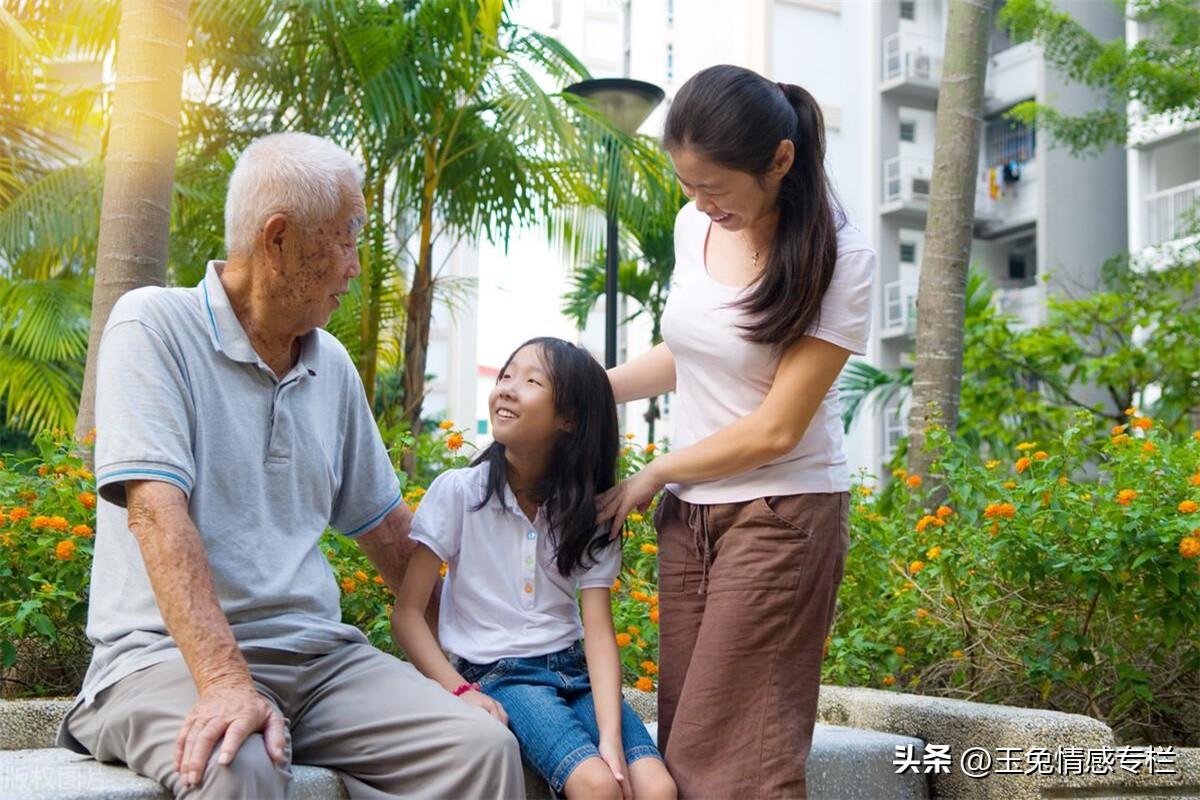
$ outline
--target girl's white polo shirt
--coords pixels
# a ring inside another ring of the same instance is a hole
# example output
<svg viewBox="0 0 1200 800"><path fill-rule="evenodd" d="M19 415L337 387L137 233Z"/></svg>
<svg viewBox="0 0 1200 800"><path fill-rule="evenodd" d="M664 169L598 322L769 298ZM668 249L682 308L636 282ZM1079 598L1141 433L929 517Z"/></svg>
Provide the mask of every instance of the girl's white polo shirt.
<svg viewBox="0 0 1200 800"><path fill-rule="evenodd" d="M575 589L611 587L620 569L620 539L609 544L600 554L599 561L567 578L558 573L544 509L539 511L532 524L521 510L511 489L505 486L503 496L494 495L482 509L474 510L485 494L489 465L447 471L433 481L413 517L411 538L426 546L449 565L441 597L439 636L443 649L472 663L487 664L502 658L538 656L565 649L584 634Z"/></svg>

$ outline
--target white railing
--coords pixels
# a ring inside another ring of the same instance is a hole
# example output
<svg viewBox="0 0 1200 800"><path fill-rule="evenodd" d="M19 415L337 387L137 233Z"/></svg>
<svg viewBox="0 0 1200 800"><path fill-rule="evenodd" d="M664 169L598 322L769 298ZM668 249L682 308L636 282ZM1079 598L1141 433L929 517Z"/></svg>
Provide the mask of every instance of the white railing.
<svg viewBox="0 0 1200 800"><path fill-rule="evenodd" d="M1031 286L997 289L993 295L993 301L998 312L1015 317L1017 328L1028 328L1042 324L1045 320L1047 304L1046 293L1044 284L1039 283Z"/></svg>
<svg viewBox="0 0 1200 800"><path fill-rule="evenodd" d="M1146 195L1148 245L1157 245L1178 239L1195 232L1195 227L1200 216L1200 208L1197 204L1200 199L1200 181L1192 182Z"/></svg>
<svg viewBox="0 0 1200 800"><path fill-rule="evenodd" d="M882 418L884 449L886 455L889 459L894 454L899 442L907 433L907 420L904 414L904 403L896 403L885 408L883 412Z"/></svg>
<svg viewBox="0 0 1200 800"><path fill-rule="evenodd" d="M928 202L932 176L932 163L925 160L896 156L885 161L883 167L883 196L881 201L885 204L897 201L911 202L916 201Z"/></svg>
<svg viewBox="0 0 1200 800"><path fill-rule="evenodd" d="M883 39L883 78L884 82L902 78L937 84L941 80L943 59L943 42L936 38L908 32L896 32Z"/></svg>
<svg viewBox="0 0 1200 800"><path fill-rule="evenodd" d="M904 281L895 281L884 286L883 318L881 335L887 337L901 335L912 335L916 329L916 310L917 284Z"/></svg>

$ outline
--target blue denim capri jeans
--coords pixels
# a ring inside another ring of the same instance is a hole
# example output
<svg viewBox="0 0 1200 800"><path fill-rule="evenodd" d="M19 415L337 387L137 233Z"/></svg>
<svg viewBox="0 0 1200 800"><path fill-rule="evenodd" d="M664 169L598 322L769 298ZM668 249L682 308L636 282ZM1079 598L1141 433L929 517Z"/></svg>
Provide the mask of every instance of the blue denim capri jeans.
<svg viewBox="0 0 1200 800"><path fill-rule="evenodd" d="M587 758L598 757L599 736L591 688L581 643L577 642L566 649L546 655L527 658L507 658L488 664L474 664L456 658L456 666L467 681L480 684L483 692L500 703L508 715L510 729L519 743L523 760L549 783L555 793L560 794L572 771ZM661 756L644 724L626 701L622 700L621 729L626 762L630 764L640 758Z"/></svg>

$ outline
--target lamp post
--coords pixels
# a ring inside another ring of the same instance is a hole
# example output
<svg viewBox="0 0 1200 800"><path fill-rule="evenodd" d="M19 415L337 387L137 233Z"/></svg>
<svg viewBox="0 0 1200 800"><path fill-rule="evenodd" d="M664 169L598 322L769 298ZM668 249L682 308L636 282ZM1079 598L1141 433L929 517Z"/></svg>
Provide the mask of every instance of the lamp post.
<svg viewBox="0 0 1200 800"><path fill-rule="evenodd" d="M616 129L631 137L666 95L662 89L650 83L626 78L588 79L567 87L564 91L578 96L593 103ZM618 240L618 223L615 200L617 169L615 164L608 181L606 204L607 237L605 283L605 367L610 368L616 365L617 350Z"/></svg>

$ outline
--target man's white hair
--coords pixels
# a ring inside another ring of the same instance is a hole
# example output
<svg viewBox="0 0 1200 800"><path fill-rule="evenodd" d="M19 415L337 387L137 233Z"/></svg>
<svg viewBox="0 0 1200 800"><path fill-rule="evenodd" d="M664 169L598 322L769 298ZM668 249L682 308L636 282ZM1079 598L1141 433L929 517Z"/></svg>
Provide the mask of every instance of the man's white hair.
<svg viewBox="0 0 1200 800"><path fill-rule="evenodd" d="M227 252L249 254L268 219L274 214L283 213L301 228L328 220L335 216L341 204L343 187L348 181L359 186L363 176L362 168L345 149L327 139L305 133L289 132L268 135L254 141L241 154L230 177L225 204L225 240Z"/></svg>

